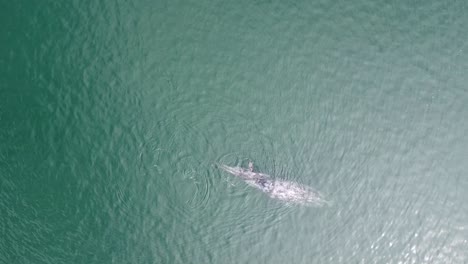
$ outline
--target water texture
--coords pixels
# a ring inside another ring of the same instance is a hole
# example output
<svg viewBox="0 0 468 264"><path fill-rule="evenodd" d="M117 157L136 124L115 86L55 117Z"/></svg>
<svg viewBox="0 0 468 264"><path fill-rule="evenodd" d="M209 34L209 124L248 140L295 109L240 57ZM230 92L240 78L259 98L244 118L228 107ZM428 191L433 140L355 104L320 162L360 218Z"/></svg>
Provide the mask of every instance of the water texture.
<svg viewBox="0 0 468 264"><path fill-rule="evenodd" d="M0 263L468 263L468 42L468 1L274 1L208 1L204 0L146 1L44 1L39 2L9 1L1 2L0 67ZM214 165L245 166L252 159L257 170L288 182L309 186L325 194L334 204L320 208L285 204L216 169Z"/></svg>

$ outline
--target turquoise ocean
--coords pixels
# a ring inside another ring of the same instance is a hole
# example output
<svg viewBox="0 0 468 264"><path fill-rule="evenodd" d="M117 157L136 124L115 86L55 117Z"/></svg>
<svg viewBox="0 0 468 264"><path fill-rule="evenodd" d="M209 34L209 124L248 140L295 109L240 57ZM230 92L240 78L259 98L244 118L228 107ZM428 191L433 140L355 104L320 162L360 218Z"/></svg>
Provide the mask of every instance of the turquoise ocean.
<svg viewBox="0 0 468 264"><path fill-rule="evenodd" d="M19 1L2 1L0 11L1 32L0 37L0 263L349 263L468 263L468 1L391 1L274 0L76 1ZM216 164L245 167L252 160L255 170L279 179L310 186L330 200L330 206L312 207L278 201L217 168Z"/></svg>

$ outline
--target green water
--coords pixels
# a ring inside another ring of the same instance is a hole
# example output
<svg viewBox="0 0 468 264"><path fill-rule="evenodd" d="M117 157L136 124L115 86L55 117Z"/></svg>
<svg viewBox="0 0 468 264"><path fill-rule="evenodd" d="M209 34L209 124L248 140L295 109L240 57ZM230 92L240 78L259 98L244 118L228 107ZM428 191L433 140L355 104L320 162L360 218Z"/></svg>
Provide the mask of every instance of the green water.
<svg viewBox="0 0 468 264"><path fill-rule="evenodd" d="M467 263L468 257L468 6L467 1L257 1L177 1L5 1L0 4L0 179L0 263ZM315 208L288 204L275 200L216 168L213 163L246 166L248 160L254 161L256 170L315 188L334 203L330 207Z"/></svg>

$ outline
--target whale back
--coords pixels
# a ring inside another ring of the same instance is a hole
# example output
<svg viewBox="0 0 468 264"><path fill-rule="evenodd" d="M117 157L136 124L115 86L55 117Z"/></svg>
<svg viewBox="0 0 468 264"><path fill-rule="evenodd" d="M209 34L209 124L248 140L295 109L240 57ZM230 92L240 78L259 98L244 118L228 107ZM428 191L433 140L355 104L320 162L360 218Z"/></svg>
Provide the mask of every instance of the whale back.
<svg viewBox="0 0 468 264"><path fill-rule="evenodd" d="M257 173L241 167L231 167L220 163L219 168L231 174L242 178L247 184L264 192L272 198L281 200L289 203L306 204L306 205L319 206L329 205L329 202L324 198L322 194L307 186L298 183L276 179L271 179L269 175L261 173Z"/></svg>

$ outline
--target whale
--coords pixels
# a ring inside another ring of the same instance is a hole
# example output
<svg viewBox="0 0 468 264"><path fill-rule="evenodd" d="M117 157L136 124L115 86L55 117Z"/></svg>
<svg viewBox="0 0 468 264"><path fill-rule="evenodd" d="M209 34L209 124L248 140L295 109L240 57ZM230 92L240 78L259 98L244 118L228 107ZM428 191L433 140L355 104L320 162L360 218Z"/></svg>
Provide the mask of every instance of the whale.
<svg viewBox="0 0 468 264"><path fill-rule="evenodd" d="M267 174L256 172L253 171L253 163L249 162L249 168L237 167L239 166L233 167L223 164L217 164L217 167L222 170L243 180L248 185L260 190L265 193L271 198L280 200L289 204L298 204L319 207L328 206L332 204L324 198L325 196L311 187L294 182L274 178Z"/></svg>

